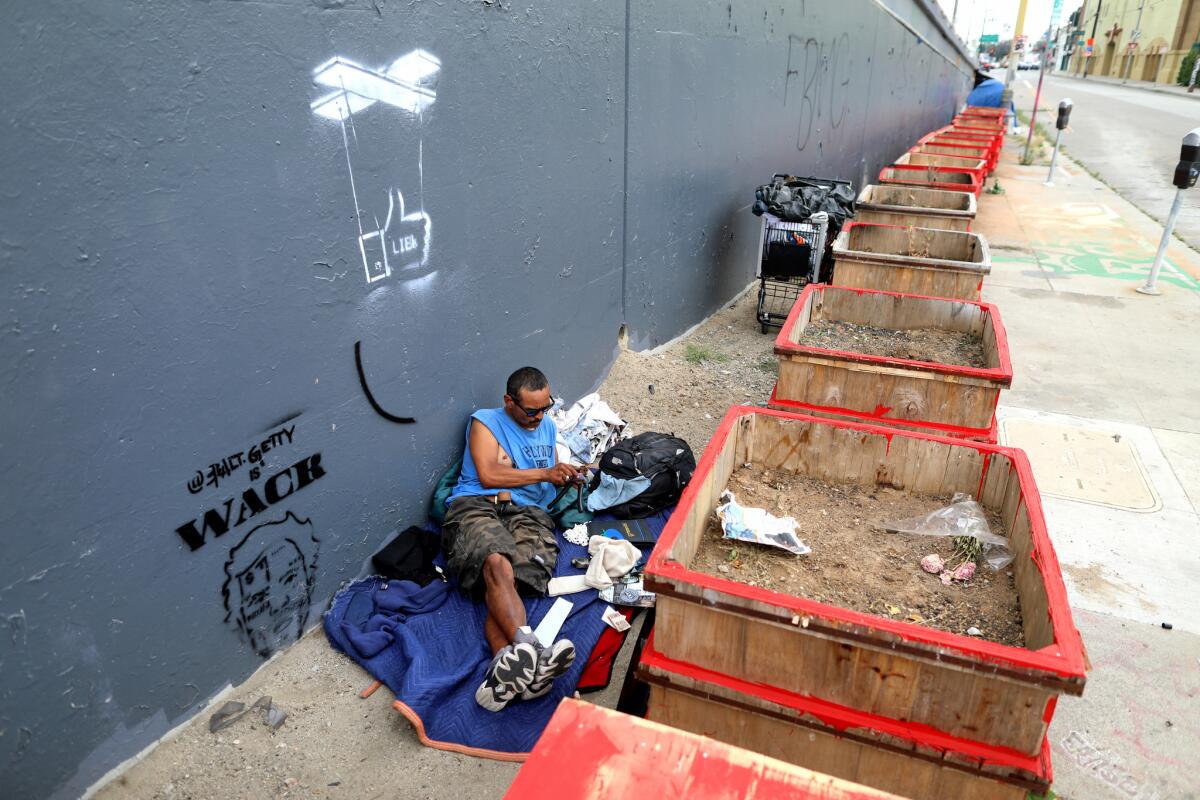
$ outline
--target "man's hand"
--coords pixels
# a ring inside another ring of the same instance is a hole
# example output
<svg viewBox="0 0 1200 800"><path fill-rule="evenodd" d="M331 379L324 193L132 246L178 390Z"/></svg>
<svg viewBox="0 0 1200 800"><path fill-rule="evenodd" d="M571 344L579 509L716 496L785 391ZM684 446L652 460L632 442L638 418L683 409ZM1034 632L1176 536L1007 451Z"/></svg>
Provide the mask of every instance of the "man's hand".
<svg viewBox="0 0 1200 800"><path fill-rule="evenodd" d="M576 468L566 463L557 463L555 466L546 470L547 475L546 480L557 486L561 486L572 482L578 480L580 473Z"/></svg>

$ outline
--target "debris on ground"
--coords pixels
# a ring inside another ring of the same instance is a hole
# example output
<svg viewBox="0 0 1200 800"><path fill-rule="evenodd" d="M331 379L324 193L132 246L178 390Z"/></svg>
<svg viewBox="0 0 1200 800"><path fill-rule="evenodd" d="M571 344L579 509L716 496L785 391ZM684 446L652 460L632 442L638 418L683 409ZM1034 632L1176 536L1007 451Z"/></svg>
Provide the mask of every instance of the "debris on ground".
<svg viewBox="0 0 1200 800"><path fill-rule="evenodd" d="M242 703L235 701L227 701L215 712L211 716L209 722L209 732L215 733L228 727L241 717L245 707Z"/></svg>
<svg viewBox="0 0 1200 800"><path fill-rule="evenodd" d="M209 719L209 732L215 733L229 727L247 714L256 711L261 711L262 721L273 730L277 730L282 726L289 713L273 703L270 696L263 695L248 710L243 703L235 701L226 701Z"/></svg>
<svg viewBox="0 0 1200 800"><path fill-rule="evenodd" d="M945 568L945 560L940 556L935 553L924 556L920 563L923 570L928 573L937 575L943 572Z"/></svg>

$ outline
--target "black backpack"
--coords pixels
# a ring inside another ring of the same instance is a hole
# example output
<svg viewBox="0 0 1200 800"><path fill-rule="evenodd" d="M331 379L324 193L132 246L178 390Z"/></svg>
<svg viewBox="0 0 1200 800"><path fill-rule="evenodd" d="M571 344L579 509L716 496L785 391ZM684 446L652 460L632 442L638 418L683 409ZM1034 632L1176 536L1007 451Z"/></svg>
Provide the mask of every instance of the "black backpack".
<svg viewBox="0 0 1200 800"><path fill-rule="evenodd" d="M645 432L631 438L618 441L601 456L599 463L600 470L620 479L629 479L640 476L650 479L650 485L643 492L623 503L604 511L620 518L638 518L650 516L676 503L695 471L696 463L691 449L685 441L672 435L654 432ZM597 474L593 488L600 481Z"/></svg>

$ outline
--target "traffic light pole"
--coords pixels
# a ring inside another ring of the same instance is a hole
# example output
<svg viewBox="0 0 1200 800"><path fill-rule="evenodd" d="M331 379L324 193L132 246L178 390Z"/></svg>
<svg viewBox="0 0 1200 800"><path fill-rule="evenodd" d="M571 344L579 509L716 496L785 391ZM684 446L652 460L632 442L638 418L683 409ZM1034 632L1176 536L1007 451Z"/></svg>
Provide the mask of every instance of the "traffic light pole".
<svg viewBox="0 0 1200 800"><path fill-rule="evenodd" d="M1006 84L1011 85L1015 77L1015 71L1014 57L1017 51L1016 45L1022 34L1027 5L1027 0L1020 0L1018 10L1018 14L1012 40L1010 44L1008 69L1006 75Z"/></svg>

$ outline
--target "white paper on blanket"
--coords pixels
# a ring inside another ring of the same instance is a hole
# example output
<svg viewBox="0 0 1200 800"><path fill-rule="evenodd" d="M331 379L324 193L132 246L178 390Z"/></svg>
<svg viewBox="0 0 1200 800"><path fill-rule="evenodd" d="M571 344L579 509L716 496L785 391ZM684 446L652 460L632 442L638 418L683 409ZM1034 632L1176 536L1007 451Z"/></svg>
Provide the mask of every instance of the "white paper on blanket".
<svg viewBox="0 0 1200 800"><path fill-rule="evenodd" d="M806 555L812 550L797 537L799 524L794 517L776 517L764 509L739 505L733 492L726 491L719 497L722 504L717 507L716 512L721 523L725 538L777 547L797 555Z"/></svg>
<svg viewBox="0 0 1200 800"><path fill-rule="evenodd" d="M545 615L534 631L535 636L543 647L550 647L554 642L561 628L574 604L560 597Z"/></svg>
<svg viewBox="0 0 1200 800"><path fill-rule="evenodd" d="M613 443L618 440L626 424L595 392L585 396L565 411L560 408L553 409L548 413L558 429L557 450L559 460L579 466L592 463Z"/></svg>
<svg viewBox="0 0 1200 800"><path fill-rule="evenodd" d="M573 594L595 588L588 585L585 574L561 576L553 578L548 582L547 590L547 594L552 597L564 595Z"/></svg>

